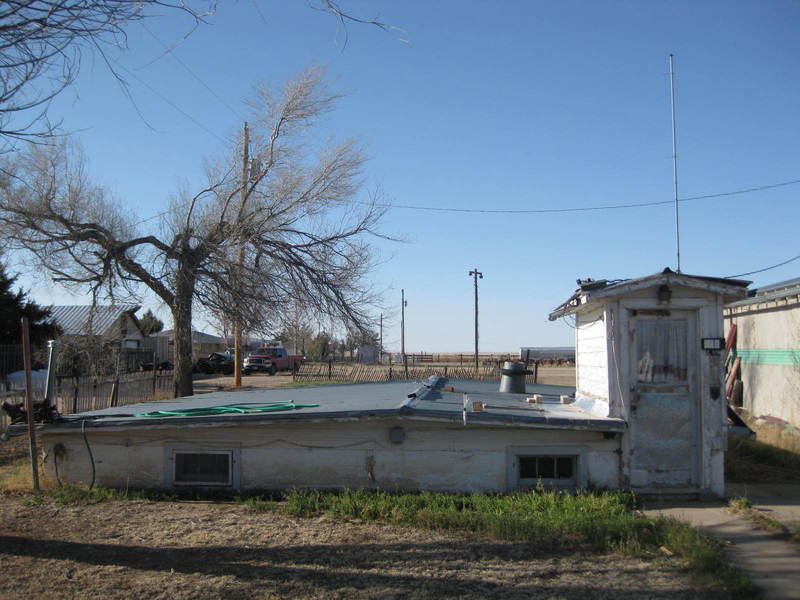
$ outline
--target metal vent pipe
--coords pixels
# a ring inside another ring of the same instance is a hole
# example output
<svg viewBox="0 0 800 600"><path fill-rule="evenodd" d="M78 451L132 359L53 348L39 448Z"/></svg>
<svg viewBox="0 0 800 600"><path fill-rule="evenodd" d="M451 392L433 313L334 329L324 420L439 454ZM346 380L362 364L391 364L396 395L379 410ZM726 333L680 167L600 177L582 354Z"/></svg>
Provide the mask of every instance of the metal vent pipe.
<svg viewBox="0 0 800 600"><path fill-rule="evenodd" d="M526 363L519 361L506 361L503 365L499 390L502 393L526 393L526 383L525 381L526 375L532 373L527 368Z"/></svg>

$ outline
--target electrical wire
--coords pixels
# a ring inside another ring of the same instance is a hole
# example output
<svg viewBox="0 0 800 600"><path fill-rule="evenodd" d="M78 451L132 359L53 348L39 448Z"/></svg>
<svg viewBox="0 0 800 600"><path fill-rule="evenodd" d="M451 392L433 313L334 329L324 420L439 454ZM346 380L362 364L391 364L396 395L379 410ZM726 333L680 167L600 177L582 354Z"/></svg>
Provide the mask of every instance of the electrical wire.
<svg viewBox="0 0 800 600"><path fill-rule="evenodd" d="M197 81L210 93L226 108L238 119L244 121L245 119L213 89L199 76L174 52L172 48L168 46L159 38L143 23L140 24L151 37L163 47L165 52L169 54L175 60Z"/></svg>
<svg viewBox="0 0 800 600"><path fill-rule="evenodd" d="M535 214L596 211L648 207L674 204L674 200L666 200L649 202L580 207L529 209L474 209L443 207L435 207L411 205L402 205L383 203L378 203L374 206L385 208L396 208L423 211L488 214ZM800 183L800 179L779 183L719 193L682 198L678 202L686 202L695 200L717 198L766 190ZM359 202L359 204L371 204L366 202Z"/></svg>
<svg viewBox="0 0 800 600"><path fill-rule="evenodd" d="M82 420L81 430L86 447L90 458L92 470L92 477L89 489L90 490L92 489L95 483L96 475L96 469L94 457L87 438L85 430L85 426L86 420Z"/></svg>
<svg viewBox="0 0 800 600"><path fill-rule="evenodd" d="M120 63L119 67L121 68L147 88L154 94L188 119L201 129L215 138L224 144L228 143L225 139L207 127L161 93L142 79L132 71Z"/></svg>
<svg viewBox="0 0 800 600"><path fill-rule="evenodd" d="M774 265L760 269L740 274L727 276L726 278L731 278L731 279L755 274L760 273L780 267L800 259L800 254L791 258Z"/></svg>
<svg viewBox="0 0 800 600"><path fill-rule="evenodd" d="M400 205L385 203L372 203L361 201L354 201L353 204L376 206L382 208L398 208L412 210L425 211L485 214L532 214L597 211L647 207L675 204L673 200L598 206L590 207L572 207L553 209L533 209L527 210L505 209L464 209L441 207L431 207L408 205ZM690 197L679 199L679 203L703 199L710 199L756 192L800 183L800 179L779 183L713 194ZM143 224L156 219L172 212L170 208L139 221L138 224Z"/></svg>

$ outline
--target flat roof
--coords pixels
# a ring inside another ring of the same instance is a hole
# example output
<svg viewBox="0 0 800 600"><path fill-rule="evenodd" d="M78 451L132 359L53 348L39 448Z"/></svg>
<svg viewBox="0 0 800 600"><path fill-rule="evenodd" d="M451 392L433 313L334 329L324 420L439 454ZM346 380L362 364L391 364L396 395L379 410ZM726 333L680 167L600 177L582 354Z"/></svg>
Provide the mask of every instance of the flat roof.
<svg viewBox="0 0 800 600"><path fill-rule="evenodd" d="M576 429L615 432L624 430L627 424L621 419L599 417L569 404L560 404L560 395L574 395L575 387L527 384L525 394L500 393L498 382L447 378L434 376L425 381L406 381L379 383L343 384L212 393L166 401L142 403L69 415L60 423L42 425L41 430L50 432L81 427L102 428L175 427L203 424L243 424L363 420L393 418L430 421L442 421L463 424L464 393L472 400L481 400L485 406L483 412L467 412L467 424L473 426L512 426L548 429ZM144 417L136 415L158 411L178 411L228 405L244 406L291 402L318 405L274 412L252 412L205 415ZM534 394L542 394L545 402L530 404L525 399Z"/></svg>

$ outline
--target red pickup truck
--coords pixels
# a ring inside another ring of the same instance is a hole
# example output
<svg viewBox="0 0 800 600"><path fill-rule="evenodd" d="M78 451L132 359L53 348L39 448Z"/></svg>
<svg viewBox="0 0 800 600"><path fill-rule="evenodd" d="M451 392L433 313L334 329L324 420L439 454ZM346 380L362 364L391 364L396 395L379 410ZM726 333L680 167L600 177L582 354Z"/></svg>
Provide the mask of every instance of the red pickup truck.
<svg viewBox="0 0 800 600"><path fill-rule="evenodd" d="M246 376L254 372L265 372L270 375L274 375L278 371L295 370L303 363L303 355L289 355L284 347L280 346L268 346L258 348L252 352L244 359L243 368L243 372Z"/></svg>

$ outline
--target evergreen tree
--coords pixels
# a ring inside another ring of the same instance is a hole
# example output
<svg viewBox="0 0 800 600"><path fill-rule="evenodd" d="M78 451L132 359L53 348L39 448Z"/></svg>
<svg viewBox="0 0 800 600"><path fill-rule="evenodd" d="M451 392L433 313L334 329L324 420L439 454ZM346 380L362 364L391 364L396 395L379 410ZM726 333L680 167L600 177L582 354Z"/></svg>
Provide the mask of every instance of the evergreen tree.
<svg viewBox="0 0 800 600"><path fill-rule="evenodd" d="M50 309L39 305L27 298L27 294L20 289L13 291L13 287L17 279L17 276L10 277L6 274L4 265L0 264L0 344L21 344L21 317L27 317L29 322L30 339L32 347L43 345L47 340L56 338L60 333L58 326L46 321L50 314Z"/></svg>
<svg viewBox="0 0 800 600"><path fill-rule="evenodd" d="M162 331L164 326L162 321L156 317L152 311L148 309L139 321L140 328L145 335L150 335Z"/></svg>

